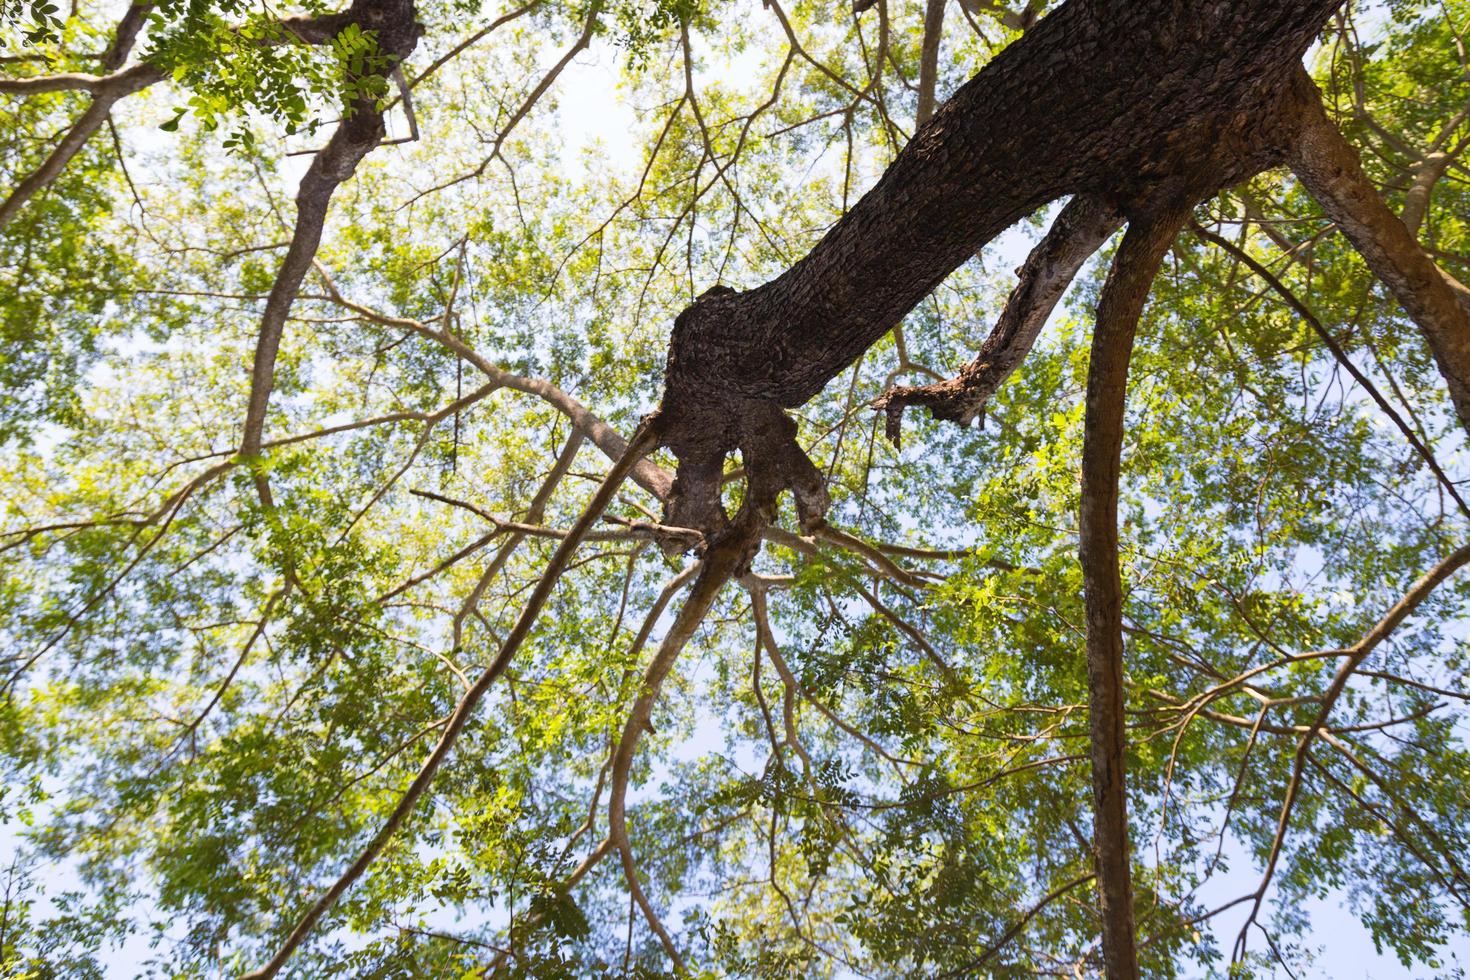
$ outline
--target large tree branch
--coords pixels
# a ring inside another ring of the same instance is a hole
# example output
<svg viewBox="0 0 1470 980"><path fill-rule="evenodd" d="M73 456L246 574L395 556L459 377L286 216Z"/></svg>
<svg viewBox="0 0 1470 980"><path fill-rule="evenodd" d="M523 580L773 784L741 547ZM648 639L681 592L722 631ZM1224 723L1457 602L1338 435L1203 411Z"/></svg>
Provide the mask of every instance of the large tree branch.
<svg viewBox="0 0 1470 980"><path fill-rule="evenodd" d="M1382 281L1422 331L1430 347L1462 424L1470 431L1470 305L1463 300L1464 287L1450 279L1424 251L1401 219L1392 212L1362 169L1357 153L1327 116L1316 86L1301 68L1293 78L1298 133L1290 152L1291 165L1303 184L1359 252L1375 275Z"/></svg>
<svg viewBox="0 0 1470 980"><path fill-rule="evenodd" d="M1102 918L1102 946L1106 972L1110 980L1134 980L1139 976L1133 920L1125 772L1126 737L1124 703L1122 619L1123 595L1118 560L1117 508L1127 375L1137 325L1153 279L1184 218L1179 212L1130 224L1100 297L1088 376L1082 470L1079 546L1085 593L1089 706L1095 815L1094 843Z"/></svg>
<svg viewBox="0 0 1470 980"><path fill-rule="evenodd" d="M0 229L4 228L33 196L51 183L106 121L113 107L118 101L155 83L164 77L162 70L146 64L96 79L91 86L73 84L46 86L47 79L24 80L38 83L28 91L54 91L66 88L87 88L93 93L92 102L70 127L40 165L17 184L0 205ZM50 76L63 79L80 78L90 76ZM26 92L26 88L10 88L9 91Z"/></svg>
<svg viewBox="0 0 1470 980"><path fill-rule="evenodd" d="M1338 0L1308 0L1288 5L1260 0L1169 0L1161 5L1105 0L1072 0L1036 24L954 94L915 134L872 190L842 217L807 256L771 282L748 291L707 293L675 319L662 402L668 446L681 461L679 480L703 486L724 456L742 444L760 405L790 408L804 403L891 329L941 281L1002 230L1049 202L1069 195L1094 194L1131 212L1162 194L1194 202L1280 161L1288 137L1279 115L1282 91ZM695 511L711 513L708 499Z"/></svg>
<svg viewBox="0 0 1470 980"><path fill-rule="evenodd" d="M103 75L79 73L61 73L22 78L0 78L0 94L27 95L64 91L84 91L96 97L111 97L113 102L163 78L163 72L145 63Z"/></svg>

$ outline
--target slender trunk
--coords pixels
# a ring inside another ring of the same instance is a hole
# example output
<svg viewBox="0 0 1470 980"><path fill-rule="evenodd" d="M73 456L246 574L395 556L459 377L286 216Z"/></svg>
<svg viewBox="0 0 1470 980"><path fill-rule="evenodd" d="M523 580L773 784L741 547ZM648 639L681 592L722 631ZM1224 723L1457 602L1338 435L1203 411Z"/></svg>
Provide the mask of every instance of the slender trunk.
<svg viewBox="0 0 1470 980"><path fill-rule="evenodd" d="M1137 324L1151 284L1184 216L1178 212L1129 225L1099 301L1088 379L1081 483L1080 554L1085 592L1087 661L1094 809L1094 844L1102 925L1102 946L1106 973L1110 980L1135 980L1139 975L1133 919L1125 772L1126 736L1124 702L1122 619L1123 594L1119 566L1117 519L1120 463L1127 377Z"/></svg>
<svg viewBox="0 0 1470 980"><path fill-rule="evenodd" d="M348 114L337 126L326 146L316 154L300 185L297 196L297 215L292 241L278 271L263 312L252 367L251 387L241 441L241 454L249 456L260 452L265 418L273 385L274 369L284 325L301 284L314 259L319 246L331 198L338 186L352 176L360 162L381 142L386 130L383 115L374 98L364 97L347 107ZM352 10L378 34L379 51L398 63L415 49L420 32L413 0L361 0ZM264 483L258 478L264 500L270 499Z"/></svg>

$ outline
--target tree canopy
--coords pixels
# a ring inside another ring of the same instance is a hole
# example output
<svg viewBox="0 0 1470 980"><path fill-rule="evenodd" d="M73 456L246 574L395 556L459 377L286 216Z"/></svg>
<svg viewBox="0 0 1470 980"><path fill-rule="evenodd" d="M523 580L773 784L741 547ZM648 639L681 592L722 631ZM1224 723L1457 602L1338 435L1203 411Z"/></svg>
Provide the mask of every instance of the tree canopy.
<svg viewBox="0 0 1470 980"><path fill-rule="evenodd" d="M1470 574L1470 162L1470 0L1031 0L761 0L575 0L301 3L0 0L0 841L0 973L6 976L593 977L1267 976L1321 964L1324 898L1345 901L1379 949L1419 975L1459 975L1470 921Z"/></svg>

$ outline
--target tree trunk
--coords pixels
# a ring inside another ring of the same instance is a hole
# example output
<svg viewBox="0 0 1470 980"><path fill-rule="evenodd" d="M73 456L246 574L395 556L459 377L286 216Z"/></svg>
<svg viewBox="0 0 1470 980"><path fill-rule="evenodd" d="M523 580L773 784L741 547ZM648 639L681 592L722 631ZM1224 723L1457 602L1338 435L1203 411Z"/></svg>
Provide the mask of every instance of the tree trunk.
<svg viewBox="0 0 1470 980"><path fill-rule="evenodd" d="M1128 212L1159 196L1196 201L1282 160L1289 135L1279 105L1304 52L1341 0L1072 0L1034 26L965 85L922 126L873 189L846 214L807 256L778 278L752 291L708 293L677 318L671 341L662 409L664 441L680 457L707 461L737 447L747 402L758 401L789 408L802 404L883 335L977 249L1019 219L1061 196L1088 192Z"/></svg>
<svg viewBox="0 0 1470 980"><path fill-rule="evenodd" d="M1079 556L1083 571L1094 815L1094 846L1102 927L1102 949L1106 975L1113 980L1135 980L1139 975L1133 921L1125 769L1126 744L1122 620L1123 593L1119 565L1117 514L1127 375L1137 325L1154 277L1187 212L1181 210L1135 221L1125 235L1099 301L1087 384L1079 525Z"/></svg>

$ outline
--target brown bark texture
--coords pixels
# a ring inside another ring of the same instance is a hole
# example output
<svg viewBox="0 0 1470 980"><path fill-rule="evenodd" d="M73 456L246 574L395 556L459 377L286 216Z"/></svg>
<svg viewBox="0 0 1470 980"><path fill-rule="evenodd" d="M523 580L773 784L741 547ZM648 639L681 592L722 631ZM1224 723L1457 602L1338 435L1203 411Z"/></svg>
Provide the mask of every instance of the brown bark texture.
<svg viewBox="0 0 1470 980"><path fill-rule="evenodd" d="M754 443L755 416L801 405L888 331L942 280L1002 230L1042 206L1068 195L1089 195L1128 216L1161 200L1196 202L1283 159L1291 133L1280 109L1302 56L1340 0L1072 0L1036 24L956 92L919 130L878 182L803 259L777 278L752 290L712 289L677 318L670 343L660 433L682 464L670 510L707 529L720 526L717 471L726 454Z"/></svg>
<svg viewBox="0 0 1470 980"><path fill-rule="evenodd" d="M1290 164L1304 186L1362 256L1376 277L1386 286L1423 333L1447 386L1458 416L1470 432L1470 309L1456 292L1457 284L1447 278L1416 240L1405 221L1392 211L1364 172L1357 153L1325 113L1318 90L1305 71L1299 68L1291 80L1299 132L1291 147ZM1418 224L1411 210L1408 217Z"/></svg>

